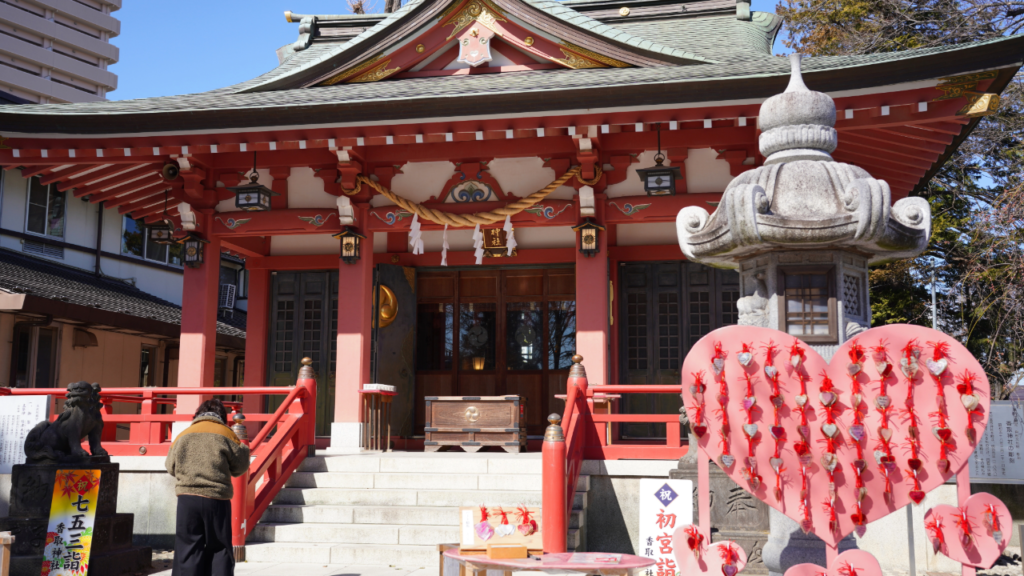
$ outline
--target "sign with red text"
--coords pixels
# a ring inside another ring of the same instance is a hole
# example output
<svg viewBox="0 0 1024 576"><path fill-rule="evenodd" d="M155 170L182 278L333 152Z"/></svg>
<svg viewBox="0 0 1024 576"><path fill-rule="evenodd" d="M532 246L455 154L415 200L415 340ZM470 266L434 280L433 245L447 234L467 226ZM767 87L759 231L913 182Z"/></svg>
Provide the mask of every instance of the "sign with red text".
<svg viewBox="0 0 1024 576"><path fill-rule="evenodd" d="M57 470L41 571L40 576L86 576L89 571L90 554L99 493L101 470Z"/></svg>
<svg viewBox="0 0 1024 576"><path fill-rule="evenodd" d="M642 570L642 576L675 576L678 571L675 559L672 540L676 528L693 523L693 494L694 486L692 480L644 478L640 480L639 515L639 542L635 549L636 555L651 558L657 561L655 565Z"/></svg>

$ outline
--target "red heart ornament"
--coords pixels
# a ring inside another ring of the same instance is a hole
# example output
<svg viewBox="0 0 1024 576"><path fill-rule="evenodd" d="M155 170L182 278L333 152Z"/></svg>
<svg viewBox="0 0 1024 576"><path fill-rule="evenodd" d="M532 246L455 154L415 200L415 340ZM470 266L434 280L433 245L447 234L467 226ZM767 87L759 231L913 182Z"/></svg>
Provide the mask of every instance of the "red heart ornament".
<svg viewBox="0 0 1024 576"><path fill-rule="evenodd" d="M676 559L676 568L679 574L708 574L712 576L734 576L745 568L747 561L747 556L742 547L731 541L721 541L709 545L710 539L704 534L701 553L697 556L693 553L687 543L689 536L686 532L687 528L698 529L694 524L677 528L673 536L673 553Z"/></svg>
<svg viewBox="0 0 1024 576"><path fill-rule="evenodd" d="M972 535L969 545L965 546L962 537L962 532L957 523L960 513L960 508L949 505L938 505L928 510L924 517L926 527L939 521L944 538L944 543L939 551L954 560L962 564L983 569L989 569L1001 555L1009 542L1010 532L1013 527L1010 514L1006 506L996 497L987 493L976 493L968 498L962 507L966 512L972 527ZM986 522L986 506L995 511L1000 534L994 534L991 523ZM932 529L927 529L929 539L935 539ZM996 535L1001 536L997 541Z"/></svg>
<svg viewBox="0 0 1024 576"><path fill-rule="evenodd" d="M698 437L703 437L707 430L707 426L703 425L692 426L693 433Z"/></svg>
<svg viewBox="0 0 1024 576"><path fill-rule="evenodd" d="M829 564L828 569L824 570L816 564L806 563L793 566L786 571L783 576L883 576L879 563L870 553L863 550L853 549L840 554Z"/></svg>
<svg viewBox="0 0 1024 576"><path fill-rule="evenodd" d="M854 468L856 449L845 433L853 424L854 410L843 409L833 414L837 428L833 443L837 461L832 484L820 458L827 452L826 435L834 431L826 422L821 398L810 396L803 412L809 421L802 439L800 413L792 400L779 412L779 425L785 430L779 454L784 463L783 484L800 486L801 456L807 463L810 510L810 531L832 546L856 528L851 518L860 493ZM890 325L867 330L837 348L830 364L805 343L806 359L795 369L787 365L778 371L778 392L788 399L800 395L799 373L805 378L807 390L821 387L824 373L832 380L834 393L843 406L850 401L849 353L855 343L869 349L883 342L892 358L911 342L947 344L949 368L938 377L945 394L958 400L955 383L968 370L975 376L974 392L980 396L973 424L980 439L987 424L990 400L988 382L980 365L960 343L940 332L920 326ZM918 455L923 463L918 471L920 486L916 488L906 472L885 452L870 460L860 475L866 494L861 501L861 512L869 524L911 503L910 492L916 489L926 493L941 485L965 465L974 447L963 435L969 416L958 401L948 405L945 426L934 434L918 434ZM731 326L712 331L694 345L683 363L682 374L707 371L717 342L726 354L741 352L743 343L753 343L754 362L764 365L764 350L770 342L785 349L798 340L778 330L749 326ZM785 490L781 503L773 497L771 486L753 479L744 466L724 469L727 475L762 501L800 523L804 520L799 490ZM934 375L919 370L913 378L915 409L924 426L938 430L938 421L931 414L937 412L939 399ZM749 422L741 401L747 396L746 371L732 364L721 373L730 399L724 410L731 422ZM872 448L881 442L878 430L885 427L891 446L907 446L909 439L907 426L884 425L878 409L860 412L865 431L863 445ZM886 388L892 414L902 414L908 392L906 377L889 378ZM871 403L878 394L879 375L873 363L868 363L855 375ZM767 377L757 372L752 378L753 396L757 405L767 406L774 391ZM707 435L697 441L702 454L718 463L724 449L720 438ZM731 433L726 437L728 453L747 455L752 448L746 433ZM752 456L768 471L776 442L755 442ZM819 504L827 499L833 483L839 513L833 529L827 511ZM775 425L773 410L754 411L752 424L768 427ZM721 425L723 415L715 411L707 413L708 427L714 430ZM933 347L925 344L921 354L923 359L931 359ZM686 387L682 387L685 405L693 404ZM947 451L944 460L940 455L943 440ZM887 480L880 466L887 471L890 490L886 491Z"/></svg>

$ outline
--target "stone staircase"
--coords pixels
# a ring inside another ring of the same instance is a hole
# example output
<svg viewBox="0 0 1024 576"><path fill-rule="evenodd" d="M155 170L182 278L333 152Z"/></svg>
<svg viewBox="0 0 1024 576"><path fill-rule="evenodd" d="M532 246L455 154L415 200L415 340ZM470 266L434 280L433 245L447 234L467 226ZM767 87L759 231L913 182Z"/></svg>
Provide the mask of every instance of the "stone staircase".
<svg viewBox="0 0 1024 576"><path fill-rule="evenodd" d="M305 460L269 507L247 541L246 558L248 562L298 562L328 564L369 564L424 567L438 565L437 544L459 542L459 506L488 505L514 509L517 505L541 506L541 458L539 453L513 454L480 452L472 454L452 452L430 453L413 452L334 454L321 452ZM569 550L585 550L584 531L589 477L581 476L575 493L567 540Z"/></svg>

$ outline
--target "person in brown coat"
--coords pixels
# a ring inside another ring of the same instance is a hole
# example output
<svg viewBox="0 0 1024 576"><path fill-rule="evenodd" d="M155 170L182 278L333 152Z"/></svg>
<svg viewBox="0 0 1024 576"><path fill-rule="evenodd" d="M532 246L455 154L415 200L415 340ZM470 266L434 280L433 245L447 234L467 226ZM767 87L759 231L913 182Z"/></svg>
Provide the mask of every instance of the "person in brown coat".
<svg viewBox="0 0 1024 576"><path fill-rule="evenodd" d="M167 471L176 478L177 509L175 546L172 576L233 576L235 564L232 543L231 519L232 477L240 476L247 470L250 460L249 450L227 425L227 410L219 400L209 400L202 403L196 412L192 424L178 435L169 451L165 464Z"/></svg>

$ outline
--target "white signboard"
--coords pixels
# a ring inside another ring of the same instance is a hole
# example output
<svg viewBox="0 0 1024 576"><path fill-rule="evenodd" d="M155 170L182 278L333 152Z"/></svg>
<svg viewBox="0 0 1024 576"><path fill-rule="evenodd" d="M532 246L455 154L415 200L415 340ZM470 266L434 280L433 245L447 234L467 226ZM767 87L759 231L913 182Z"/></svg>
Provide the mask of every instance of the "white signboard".
<svg viewBox="0 0 1024 576"><path fill-rule="evenodd" d="M28 434L35 425L41 421L48 418L50 400L49 396L0 396L0 474L11 474L13 465L25 463L26 458L24 452L24 441Z"/></svg>
<svg viewBox="0 0 1024 576"><path fill-rule="evenodd" d="M644 478L640 480L639 516L640 522L639 531L640 539L635 555L656 559L657 564L643 570L641 576L675 575L677 571L672 545L672 536L676 528L693 523L693 481Z"/></svg>
<svg viewBox="0 0 1024 576"><path fill-rule="evenodd" d="M987 427L969 461L971 481L979 483L1010 484L1024 484L1024 405L1018 402L1004 401L992 402Z"/></svg>

